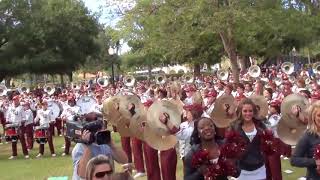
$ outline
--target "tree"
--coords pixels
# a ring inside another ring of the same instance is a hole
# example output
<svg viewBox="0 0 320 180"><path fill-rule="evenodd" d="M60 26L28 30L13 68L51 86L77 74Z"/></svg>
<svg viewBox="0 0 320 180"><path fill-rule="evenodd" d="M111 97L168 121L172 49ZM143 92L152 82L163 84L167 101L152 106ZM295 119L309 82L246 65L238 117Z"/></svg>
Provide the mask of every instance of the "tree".
<svg viewBox="0 0 320 180"><path fill-rule="evenodd" d="M74 0L18 0L14 1L8 0L0 1L0 11L4 14L0 18L1 26L7 30L1 33L1 42L5 42L5 45L0 46L0 58L2 66L0 68L0 80L7 76L11 76L27 72L54 74L68 74L72 77L72 71L76 70L79 66L84 63L89 56L95 56L99 51L99 47L95 40L99 32L99 25L95 16L90 14L83 2Z"/></svg>

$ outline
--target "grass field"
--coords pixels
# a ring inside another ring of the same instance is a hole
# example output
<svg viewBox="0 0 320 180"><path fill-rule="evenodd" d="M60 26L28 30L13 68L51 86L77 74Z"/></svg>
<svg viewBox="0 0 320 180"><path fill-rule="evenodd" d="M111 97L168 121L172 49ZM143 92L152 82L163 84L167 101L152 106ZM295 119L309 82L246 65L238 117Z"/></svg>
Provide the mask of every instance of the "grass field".
<svg viewBox="0 0 320 180"><path fill-rule="evenodd" d="M11 154L11 144L4 144L0 145L0 180L43 180L49 177L56 176L68 176L71 180L72 170L72 161L70 156L61 157L63 150L61 148L64 142L63 137L54 137L55 150L58 157L51 157L50 155L49 148L47 144L45 146L45 155L39 159L34 158L38 153L38 144L35 144L35 149L29 152L31 159L25 160L22 154L20 144L18 144L18 159L12 160L8 160L8 158ZM288 169L294 172L290 174L283 173L284 180L295 180L304 175L306 170L291 167L288 160L283 160L282 166L284 170ZM177 179L182 180L183 178L182 165L181 161L178 161L177 172ZM116 144L120 145L120 140L118 134L113 133L113 138ZM140 178L140 180L146 180L145 176L144 178ZM119 166L116 168L120 170Z"/></svg>

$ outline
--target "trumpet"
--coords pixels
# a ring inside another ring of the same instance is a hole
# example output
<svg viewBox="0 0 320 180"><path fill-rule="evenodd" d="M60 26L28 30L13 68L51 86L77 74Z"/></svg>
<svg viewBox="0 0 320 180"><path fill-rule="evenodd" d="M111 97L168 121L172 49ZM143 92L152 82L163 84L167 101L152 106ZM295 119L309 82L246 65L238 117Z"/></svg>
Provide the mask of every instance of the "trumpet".
<svg viewBox="0 0 320 180"><path fill-rule="evenodd" d="M218 79L224 81L226 81L227 80L229 76L229 72L227 70L221 69L222 70L218 70L217 75Z"/></svg>
<svg viewBox="0 0 320 180"><path fill-rule="evenodd" d="M294 67L293 63L289 62L284 62L283 64L282 62L281 68L282 72L283 72L288 75L292 74L294 71Z"/></svg>

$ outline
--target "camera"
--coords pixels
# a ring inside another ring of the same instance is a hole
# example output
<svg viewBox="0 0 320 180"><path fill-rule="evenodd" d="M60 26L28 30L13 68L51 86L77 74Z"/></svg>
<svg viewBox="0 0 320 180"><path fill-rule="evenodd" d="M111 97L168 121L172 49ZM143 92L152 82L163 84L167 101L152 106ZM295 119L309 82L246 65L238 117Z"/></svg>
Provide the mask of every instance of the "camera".
<svg viewBox="0 0 320 180"><path fill-rule="evenodd" d="M110 131L106 130L102 130L104 126L104 125L103 121L99 119L94 121L88 122L84 120L70 121L66 123L66 136L71 140L77 143L79 143L90 144L95 143L99 145L105 144L109 144L111 140L111 136ZM90 133L90 138L88 142L82 139L82 135L84 130L88 130L91 134Z"/></svg>

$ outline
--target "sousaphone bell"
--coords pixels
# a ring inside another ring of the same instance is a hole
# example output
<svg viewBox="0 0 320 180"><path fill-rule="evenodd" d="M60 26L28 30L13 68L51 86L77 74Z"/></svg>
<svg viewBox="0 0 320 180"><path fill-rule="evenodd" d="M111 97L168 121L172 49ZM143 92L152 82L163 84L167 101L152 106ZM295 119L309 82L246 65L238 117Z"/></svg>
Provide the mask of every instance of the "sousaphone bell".
<svg viewBox="0 0 320 180"><path fill-rule="evenodd" d="M7 95L8 90L6 89L8 88L4 85L0 85L0 96L4 96Z"/></svg>
<svg viewBox="0 0 320 180"><path fill-rule="evenodd" d="M110 77L108 76L104 76L97 79L97 84L101 87L107 87L109 85L109 81Z"/></svg>
<svg viewBox="0 0 320 180"><path fill-rule="evenodd" d="M261 70L259 66L257 65L253 65L249 67L248 73L251 77L256 78L258 78L261 74Z"/></svg>
<svg viewBox="0 0 320 180"><path fill-rule="evenodd" d="M133 87L135 83L135 78L131 75L127 75L129 76L125 76L123 82L124 80L124 84L128 87Z"/></svg>
<svg viewBox="0 0 320 180"><path fill-rule="evenodd" d="M162 84L166 83L166 79L165 75L157 75L155 78L156 84Z"/></svg>
<svg viewBox="0 0 320 180"><path fill-rule="evenodd" d="M221 69L219 71L218 69L217 75L218 79L222 81L226 81L227 80L229 76L229 72L227 70Z"/></svg>
<svg viewBox="0 0 320 180"><path fill-rule="evenodd" d="M316 62L318 63L313 64L312 68L313 66L313 72L316 74L320 74L320 62Z"/></svg>
<svg viewBox="0 0 320 180"><path fill-rule="evenodd" d="M183 76L183 80L187 83L193 83L194 82L194 78L193 75L187 74L186 74Z"/></svg>
<svg viewBox="0 0 320 180"><path fill-rule="evenodd" d="M48 93L50 95L54 94L55 90L55 86L53 85L45 85L43 88L44 92Z"/></svg>
<svg viewBox="0 0 320 180"><path fill-rule="evenodd" d="M283 72L288 75L292 74L294 71L294 67L293 63L289 62L284 62L283 64L282 62L281 68L282 72Z"/></svg>

